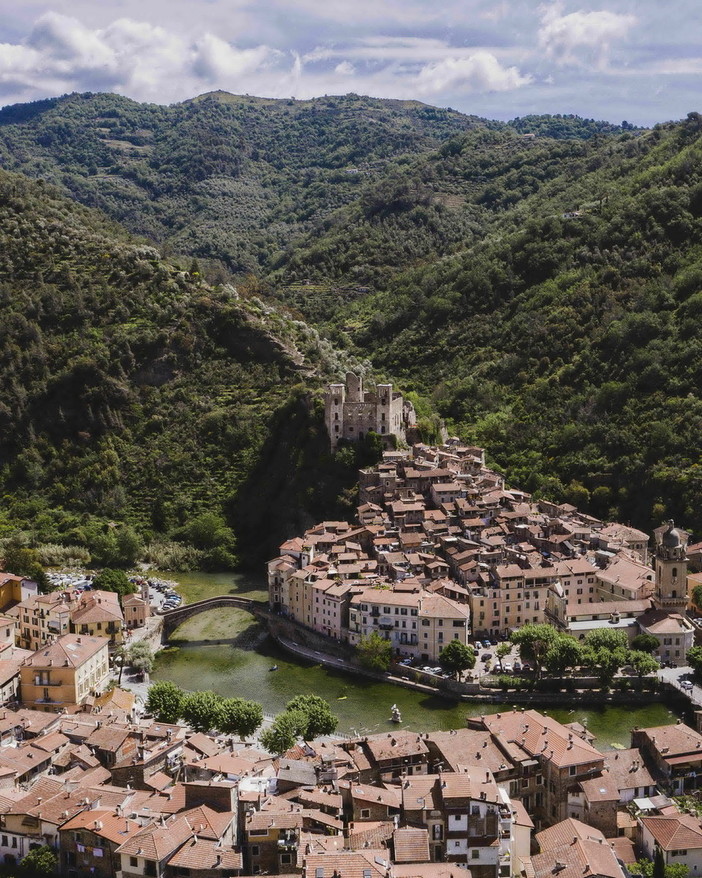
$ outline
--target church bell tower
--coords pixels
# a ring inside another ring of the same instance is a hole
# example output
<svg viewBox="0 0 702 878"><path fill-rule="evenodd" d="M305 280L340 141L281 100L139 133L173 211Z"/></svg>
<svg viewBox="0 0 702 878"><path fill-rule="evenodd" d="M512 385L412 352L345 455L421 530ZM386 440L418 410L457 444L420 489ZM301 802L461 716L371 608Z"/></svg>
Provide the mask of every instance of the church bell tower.
<svg viewBox="0 0 702 878"><path fill-rule="evenodd" d="M655 558L655 592L653 600L656 607L667 611L684 613L687 605L687 559L686 555L689 533L675 527L673 521L669 520L667 524L654 531L656 541Z"/></svg>

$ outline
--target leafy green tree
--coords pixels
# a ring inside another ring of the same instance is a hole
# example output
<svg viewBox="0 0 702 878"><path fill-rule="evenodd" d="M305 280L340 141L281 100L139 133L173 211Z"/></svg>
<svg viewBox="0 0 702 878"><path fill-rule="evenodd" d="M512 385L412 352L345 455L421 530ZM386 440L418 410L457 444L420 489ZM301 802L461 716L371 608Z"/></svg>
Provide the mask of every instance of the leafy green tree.
<svg viewBox="0 0 702 878"><path fill-rule="evenodd" d="M231 734L238 734L241 739L250 737L261 725L263 721L263 709L261 704L257 702L239 698L229 698L222 700L220 708L221 713L220 726L222 731Z"/></svg>
<svg viewBox="0 0 702 878"><path fill-rule="evenodd" d="M653 635L646 633L641 633L633 638L631 645L632 650L638 651L650 654L656 650L660 645L659 640Z"/></svg>
<svg viewBox="0 0 702 878"><path fill-rule="evenodd" d="M202 562L204 568L210 570L232 569L237 563L235 554L236 548L236 539L233 531L226 523L222 516L214 512L205 512L193 518L182 528L175 535L203 551Z"/></svg>
<svg viewBox="0 0 702 878"><path fill-rule="evenodd" d="M19 576L25 576L38 584L41 590L45 590L48 585L48 579L39 558L39 554L36 550L22 545L20 541L11 539L6 545L2 552L4 559L4 570Z"/></svg>
<svg viewBox="0 0 702 878"><path fill-rule="evenodd" d="M608 628L600 628L589 632L586 636L584 642L586 647L596 650L602 648L613 650L622 649L626 650L628 646L627 635L623 632Z"/></svg>
<svg viewBox="0 0 702 878"><path fill-rule="evenodd" d="M511 652L513 645L511 642L503 642L498 644L495 653L500 665L500 671L504 670L503 669L503 661Z"/></svg>
<svg viewBox="0 0 702 878"><path fill-rule="evenodd" d="M388 669L392 656L392 646L391 642L381 637L377 632L373 631L371 634L361 639L357 647L357 652L361 665L371 670L384 671Z"/></svg>
<svg viewBox="0 0 702 878"><path fill-rule="evenodd" d="M452 640L442 649L439 655L439 663L442 668L448 672L456 674L457 678L460 679L462 673L475 667L476 657L474 649L470 646L463 643L458 640Z"/></svg>
<svg viewBox="0 0 702 878"><path fill-rule="evenodd" d="M186 694L183 699L181 709L182 718L194 731L205 732L219 727L221 720L221 705L223 700L221 696L211 690L204 690Z"/></svg>
<svg viewBox="0 0 702 878"><path fill-rule="evenodd" d="M182 708L185 694L180 688L170 681L156 681L150 685L145 706L147 711L155 716L158 721L173 724L178 722L182 715Z"/></svg>
<svg viewBox="0 0 702 878"><path fill-rule="evenodd" d="M655 849L653 865L652 878L665 878L665 857L662 848L658 845L656 845Z"/></svg>
<svg viewBox="0 0 702 878"><path fill-rule="evenodd" d="M653 878L654 870L654 864L651 860L645 859L640 859L635 863L627 866L628 871L632 874L639 874L646 878ZM665 878L687 878L689 871L685 864L681 863L664 865L664 872Z"/></svg>
<svg viewBox="0 0 702 878"><path fill-rule="evenodd" d="M115 537L115 566L127 568L132 568L141 557L144 549L144 545L141 538L132 527L124 525L117 530Z"/></svg>
<svg viewBox="0 0 702 878"><path fill-rule="evenodd" d="M307 740L312 740L320 735L327 735L332 733L336 730L339 720L332 712L329 703L318 695L298 695L286 704L286 711L300 712L306 716L307 720L305 727L299 733Z"/></svg>
<svg viewBox="0 0 702 878"><path fill-rule="evenodd" d="M623 632L604 628L591 631L586 636L583 647L583 664L596 674L603 686L608 686L619 670L627 663L629 655L627 635Z"/></svg>
<svg viewBox="0 0 702 878"><path fill-rule="evenodd" d="M691 594L692 602L698 610L702 610L702 583L693 588Z"/></svg>
<svg viewBox="0 0 702 878"><path fill-rule="evenodd" d="M285 711L277 716L271 726L262 732L260 738L261 745L268 751L274 754L279 755L287 751L294 745L297 738L300 733L300 729L304 727L307 721L306 715L291 711Z"/></svg>
<svg viewBox="0 0 702 878"><path fill-rule="evenodd" d="M153 651L151 647L147 642L142 640L135 643L130 646L128 654L128 658L130 663L137 671L148 674L152 671L155 659Z"/></svg>
<svg viewBox="0 0 702 878"><path fill-rule="evenodd" d="M634 668L639 678L650 674L658 670L660 665L649 653L634 649L630 651L628 659L629 664Z"/></svg>
<svg viewBox="0 0 702 878"><path fill-rule="evenodd" d="M586 645L583 649L582 659L583 665L597 675L602 685L609 686L615 675L627 662L628 654L627 650L621 647L610 649L604 646L596 648Z"/></svg>
<svg viewBox="0 0 702 878"><path fill-rule="evenodd" d="M538 624L528 623L512 633L510 637L511 642L519 647L521 658L532 663L536 672L537 678L540 678L547 653L557 640L558 636L556 629L546 624Z"/></svg>
<svg viewBox="0 0 702 878"><path fill-rule="evenodd" d="M92 588L96 589L113 592L117 593L120 597L137 592L137 586L131 582L124 571L107 568L93 578Z"/></svg>
<svg viewBox="0 0 702 878"><path fill-rule="evenodd" d="M582 649L577 640L571 636L565 635L559 635L549 648L545 656L544 661L545 666L549 674L563 674L566 670L573 669L581 664L582 658Z"/></svg>
<svg viewBox="0 0 702 878"><path fill-rule="evenodd" d="M48 876L55 873L58 866L58 857L48 845L31 849L21 861L20 866L23 874L30 876Z"/></svg>

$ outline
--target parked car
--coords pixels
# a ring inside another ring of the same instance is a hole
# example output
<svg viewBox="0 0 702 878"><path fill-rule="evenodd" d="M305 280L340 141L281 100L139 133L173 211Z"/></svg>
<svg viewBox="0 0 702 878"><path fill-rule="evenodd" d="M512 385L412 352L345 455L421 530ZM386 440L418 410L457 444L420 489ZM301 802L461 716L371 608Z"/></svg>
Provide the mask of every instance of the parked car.
<svg viewBox="0 0 702 878"><path fill-rule="evenodd" d="M491 653L487 652L489 653L484 653L481 657L482 661L487 662L487 661L491 661L492 657Z"/></svg>
<svg viewBox="0 0 702 878"><path fill-rule="evenodd" d="M680 682L680 686L684 689L689 690L693 688L693 684L692 681L688 680L681 680Z"/></svg>
<svg viewBox="0 0 702 878"><path fill-rule="evenodd" d="M487 640L484 640L482 644L485 649L490 648L492 645L491 641L486 639Z"/></svg>
<svg viewBox="0 0 702 878"><path fill-rule="evenodd" d="M502 667L504 673L507 674L511 674L513 671L513 666L509 663L504 663Z"/></svg>
<svg viewBox="0 0 702 878"><path fill-rule="evenodd" d="M477 640L474 644L474 647L476 651L480 651L483 647L483 646L482 642Z"/></svg>
<svg viewBox="0 0 702 878"><path fill-rule="evenodd" d="M514 671L517 672L522 670L522 666L520 662L515 660L514 665Z"/></svg>

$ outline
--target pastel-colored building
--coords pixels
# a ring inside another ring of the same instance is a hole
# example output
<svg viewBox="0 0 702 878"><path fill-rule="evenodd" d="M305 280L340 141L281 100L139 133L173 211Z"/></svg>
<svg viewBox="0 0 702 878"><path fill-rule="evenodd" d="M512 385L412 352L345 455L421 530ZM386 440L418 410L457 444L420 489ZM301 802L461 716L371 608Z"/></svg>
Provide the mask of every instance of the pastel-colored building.
<svg viewBox="0 0 702 878"><path fill-rule="evenodd" d="M26 706L45 711L57 711L63 708L82 704L92 695L100 694L109 679L108 640L104 637L95 637L76 634L66 634L24 660L20 668L21 698Z"/></svg>

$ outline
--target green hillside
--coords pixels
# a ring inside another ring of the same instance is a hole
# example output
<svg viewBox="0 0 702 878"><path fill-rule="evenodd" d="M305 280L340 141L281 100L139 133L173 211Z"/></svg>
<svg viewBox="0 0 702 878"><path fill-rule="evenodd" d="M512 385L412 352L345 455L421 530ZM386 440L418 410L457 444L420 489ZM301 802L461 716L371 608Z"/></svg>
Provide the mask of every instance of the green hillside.
<svg viewBox="0 0 702 878"><path fill-rule="evenodd" d="M208 287L194 269L164 262L152 245L131 242L126 233L97 213L68 201L51 187L0 170L0 296L4 318L0 323L0 445L2 504L0 537L21 527L32 541L88 546L96 559L104 558L115 535L128 532L146 542L178 540L201 549L205 563L226 567L236 546L225 525L247 530L243 562L256 560L317 515L338 515L336 499L354 480L354 460L335 460L330 456L318 406L309 394L338 364L330 363L315 333L263 302L246 285ZM285 485L281 505L261 504L268 493L257 480L265 460L268 481ZM222 538L213 539L190 525L201 515L225 516L214 528ZM310 491L308 470L318 459L321 476Z"/></svg>
<svg viewBox="0 0 702 878"><path fill-rule="evenodd" d="M572 501L600 516L622 518L648 529L670 514L702 533L700 505L702 337L698 318L702 300L702 119L695 113L682 123L657 126L653 131L577 142L517 141L504 132L466 135L418 164L416 175L462 184L467 211L487 211L479 230L441 257L383 264L380 288L350 302L328 320L335 339L371 357L375 365L428 396L455 431L487 446L494 461L506 469L511 480L531 490ZM343 277L348 249L333 226L282 269L295 276L295 259L304 264L315 254L336 253L321 265L333 264ZM500 145L499 156L480 175L476 169L476 138ZM418 208L405 214L391 211L378 227L381 240ZM361 204L346 209L361 213Z"/></svg>
<svg viewBox="0 0 702 878"><path fill-rule="evenodd" d="M263 99L217 92L169 107L141 104L117 95L83 94L0 109L0 166L59 184L79 202L98 207L133 231L175 251L218 262L234 273L260 270L327 213L354 199L361 189L379 178L391 161L429 151L451 137L479 123L476 118L414 102L379 100L350 95L305 101Z"/></svg>

